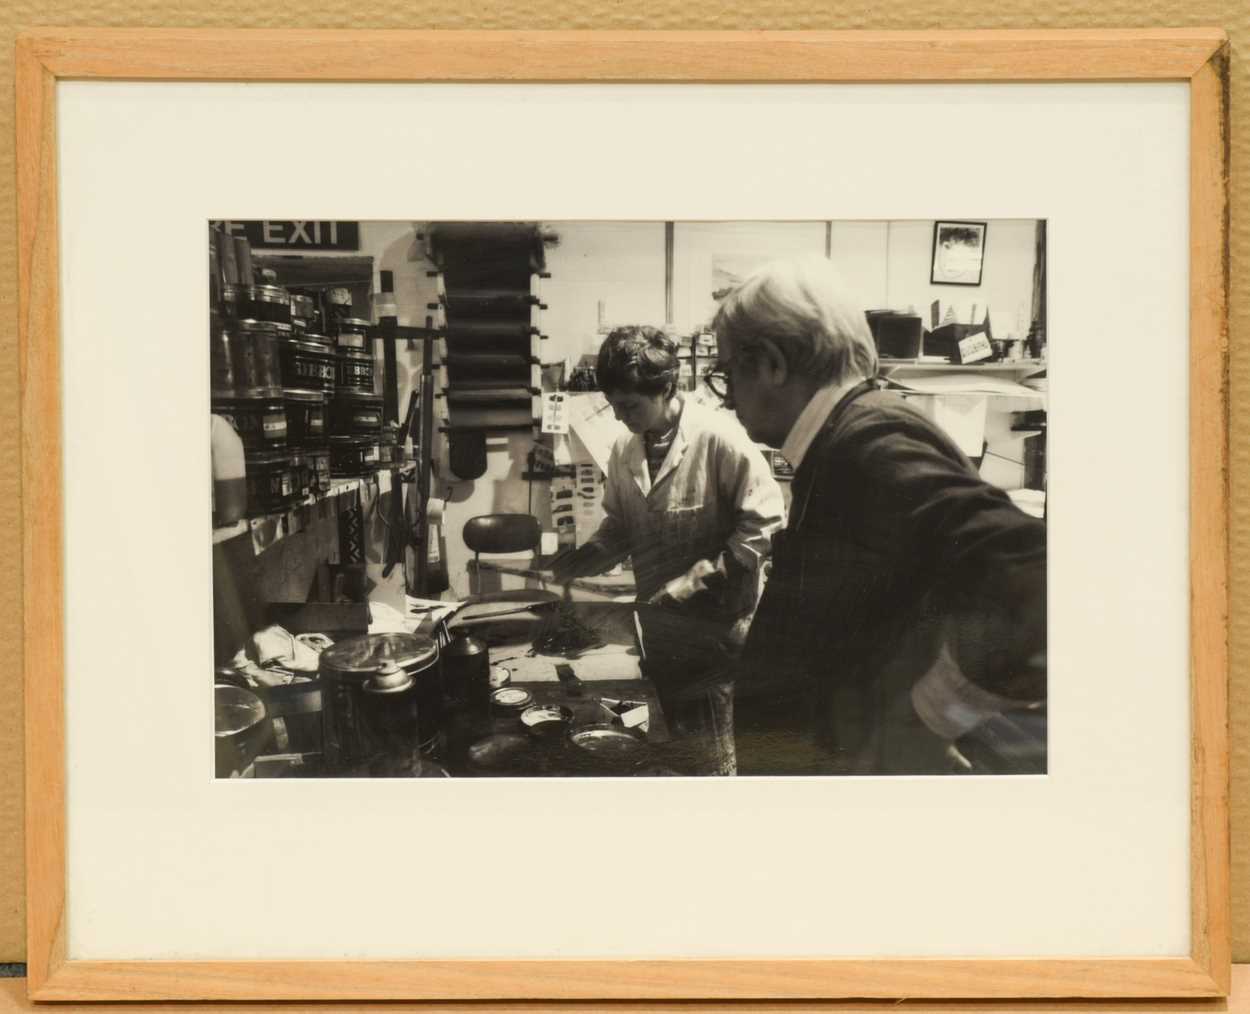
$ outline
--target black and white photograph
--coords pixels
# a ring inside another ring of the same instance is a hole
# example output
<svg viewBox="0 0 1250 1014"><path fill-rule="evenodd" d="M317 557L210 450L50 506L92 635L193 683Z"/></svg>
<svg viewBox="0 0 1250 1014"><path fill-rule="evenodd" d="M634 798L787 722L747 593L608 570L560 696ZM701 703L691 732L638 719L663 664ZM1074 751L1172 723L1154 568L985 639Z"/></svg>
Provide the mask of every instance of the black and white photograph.
<svg viewBox="0 0 1250 1014"><path fill-rule="evenodd" d="M208 259L215 774L217 778L475 778L1039 775L1047 769L1047 233L1044 219L765 221L363 221L223 220L208 222Z"/></svg>
<svg viewBox="0 0 1250 1014"><path fill-rule="evenodd" d="M977 286L981 284L987 237L987 222L958 222L936 221L933 227L933 256L931 280L934 284Z"/></svg>

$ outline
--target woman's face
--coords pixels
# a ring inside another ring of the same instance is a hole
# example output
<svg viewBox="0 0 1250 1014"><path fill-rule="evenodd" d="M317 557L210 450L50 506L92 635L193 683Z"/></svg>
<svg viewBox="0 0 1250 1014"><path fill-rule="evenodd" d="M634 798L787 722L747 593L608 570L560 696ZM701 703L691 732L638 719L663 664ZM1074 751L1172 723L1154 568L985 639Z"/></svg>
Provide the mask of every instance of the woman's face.
<svg viewBox="0 0 1250 1014"><path fill-rule="evenodd" d="M665 420L666 408L669 398L666 394L648 395L636 392L614 391L605 395L613 410L616 418L635 434L642 434L647 432L660 433L668 428Z"/></svg>

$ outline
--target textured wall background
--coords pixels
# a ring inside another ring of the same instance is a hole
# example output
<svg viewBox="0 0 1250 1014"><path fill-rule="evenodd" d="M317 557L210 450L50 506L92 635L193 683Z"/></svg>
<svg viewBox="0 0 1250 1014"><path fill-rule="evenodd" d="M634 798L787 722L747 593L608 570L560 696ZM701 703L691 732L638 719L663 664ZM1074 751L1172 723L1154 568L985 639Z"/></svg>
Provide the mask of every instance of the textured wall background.
<svg viewBox="0 0 1250 1014"><path fill-rule="evenodd" d="M21 961L24 955L23 800L21 680L20 495L17 337L13 53L16 32L35 26L132 27L544 29L926 29L1058 27L1102 28L1214 26L1226 28L1232 40L1232 543L1233 565L1232 679L1234 958L1250 962L1250 596L1243 564L1250 564L1250 170L1250 84L1242 58L1250 42L1250 6L1239 0L1057 0L1043 9L1032 0L832 0L766 0L735 8L714 0L570 0L559 4L506 0L477 0L473 5L437 4L422 0L396 5L370 0L276 0L262 6L245 0L6 0L0 44L0 128L6 143L0 143L0 335L0 536L8 550L0 559L0 755L0 961Z"/></svg>

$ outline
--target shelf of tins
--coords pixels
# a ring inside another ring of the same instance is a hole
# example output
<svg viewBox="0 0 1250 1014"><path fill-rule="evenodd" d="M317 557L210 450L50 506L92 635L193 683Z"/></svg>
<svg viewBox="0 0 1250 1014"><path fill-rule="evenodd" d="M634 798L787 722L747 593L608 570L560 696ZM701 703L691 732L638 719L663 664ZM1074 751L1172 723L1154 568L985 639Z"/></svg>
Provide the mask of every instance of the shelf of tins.
<svg viewBox="0 0 1250 1014"><path fill-rule="evenodd" d="M410 464L400 469L387 467L361 477L332 479L325 489L304 489L285 503L264 513L256 513L232 523L213 526L212 541L214 545L242 536L250 535L254 553L258 554L285 537L296 534L318 522L375 502L380 496L400 487L404 470L412 468Z"/></svg>
<svg viewBox="0 0 1250 1014"><path fill-rule="evenodd" d="M430 227L428 247L438 270L431 273L437 286L437 301L429 304L440 336L437 364L437 394L445 409L444 431L485 433L513 430L531 431L541 421L541 314L546 307L542 296L545 262L541 232L537 225L521 223L439 223Z"/></svg>

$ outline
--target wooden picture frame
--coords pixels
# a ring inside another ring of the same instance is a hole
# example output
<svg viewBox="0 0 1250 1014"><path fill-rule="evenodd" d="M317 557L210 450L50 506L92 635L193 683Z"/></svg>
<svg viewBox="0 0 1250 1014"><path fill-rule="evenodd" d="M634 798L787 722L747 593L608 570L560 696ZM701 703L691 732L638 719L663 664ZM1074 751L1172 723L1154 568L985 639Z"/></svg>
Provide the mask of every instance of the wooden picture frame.
<svg viewBox="0 0 1250 1014"><path fill-rule="evenodd" d="M1227 39L1221 30L900 32L508 32L132 30L46 29L22 34L17 42L20 340L22 407L23 547L28 963L30 993L35 1000L501 1000L734 1000L835 998L1209 997L1227 994L1230 981L1227 694L1228 569L1227 334ZM780 959L300 961L87 961L67 957L66 728L61 377L56 83L70 79L167 81L732 82L1188 82L1190 97L1190 254L1189 499L1191 772L1190 873L1190 954L1186 957Z"/></svg>
<svg viewBox="0 0 1250 1014"><path fill-rule="evenodd" d="M939 220L934 222L930 275L930 284L938 284L980 287L982 281L984 262L988 233L988 223L982 222ZM957 251L958 255L950 254L951 250ZM972 240L960 242L964 238Z"/></svg>

